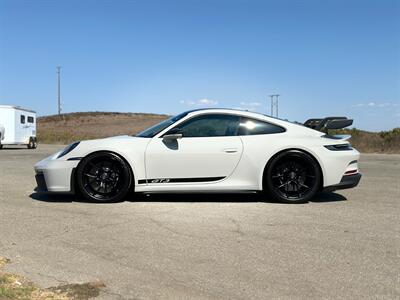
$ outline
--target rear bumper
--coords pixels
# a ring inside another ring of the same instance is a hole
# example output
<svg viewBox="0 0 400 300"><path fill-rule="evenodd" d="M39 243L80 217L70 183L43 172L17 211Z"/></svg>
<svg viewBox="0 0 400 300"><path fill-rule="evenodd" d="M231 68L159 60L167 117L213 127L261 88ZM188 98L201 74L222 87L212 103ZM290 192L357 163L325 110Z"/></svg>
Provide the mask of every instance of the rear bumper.
<svg viewBox="0 0 400 300"><path fill-rule="evenodd" d="M358 174L343 176L340 182L340 183L333 185L325 187L324 190L325 191L329 192L337 190L346 189L352 188L357 186L359 183L362 176L359 172Z"/></svg>

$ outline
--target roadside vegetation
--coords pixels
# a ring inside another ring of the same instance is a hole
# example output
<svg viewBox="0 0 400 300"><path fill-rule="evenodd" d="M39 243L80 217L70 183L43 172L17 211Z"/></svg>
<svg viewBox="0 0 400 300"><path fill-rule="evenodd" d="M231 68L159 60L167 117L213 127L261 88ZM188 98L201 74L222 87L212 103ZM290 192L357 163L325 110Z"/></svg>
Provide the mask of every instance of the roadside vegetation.
<svg viewBox="0 0 400 300"><path fill-rule="evenodd" d="M352 136L351 140L350 140L353 146L363 153L390 153L388 154L400 153L400 127L389 131L374 132L370 132L354 128L352 129L348 129L340 130L335 133L340 134L348 134Z"/></svg>
<svg viewBox="0 0 400 300"><path fill-rule="evenodd" d="M37 123L37 135L39 143L58 144L67 144L73 141L85 139L91 139L107 137L119 135L133 135L152 125L153 125L169 117L170 116L164 115L136 113L123 113L101 112L90 112L86 113L74 113L42 117L38 118Z"/></svg>
<svg viewBox="0 0 400 300"><path fill-rule="evenodd" d="M59 144L67 144L77 140L101 138L118 135L133 135L152 125L153 125L169 117L168 115L136 113L91 112L84 113L74 113L42 117L38 118L38 139L39 143ZM335 132L339 134L348 134L352 135L351 143L360 151L364 153L400 153L400 127L389 131L375 132L370 132L354 128L342 130Z"/></svg>
<svg viewBox="0 0 400 300"><path fill-rule="evenodd" d="M99 296L100 289L104 287L103 283L99 282L79 284L72 284L53 287L43 289L38 287L27 279L18 275L8 273L3 270L5 265L11 261L7 259L0 257L0 299L3 300L59 300L85 300Z"/></svg>

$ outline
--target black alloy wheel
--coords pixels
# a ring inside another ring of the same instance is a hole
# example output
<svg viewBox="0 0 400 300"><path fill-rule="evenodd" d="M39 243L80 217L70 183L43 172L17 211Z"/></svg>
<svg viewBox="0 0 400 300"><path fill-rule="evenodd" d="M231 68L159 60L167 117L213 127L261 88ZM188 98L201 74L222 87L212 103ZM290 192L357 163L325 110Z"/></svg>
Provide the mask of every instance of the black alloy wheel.
<svg viewBox="0 0 400 300"><path fill-rule="evenodd" d="M93 202L117 202L123 200L129 191L133 180L130 169L126 162L119 155L109 152L98 152L84 158L79 165L77 169L77 183L80 191L85 198Z"/></svg>
<svg viewBox="0 0 400 300"><path fill-rule="evenodd" d="M273 198L281 202L288 203L304 203L310 200L318 191L321 179L321 172L318 165L311 156L303 152L295 150L293 150L282 153L273 159L268 168L266 181L267 191Z"/></svg>

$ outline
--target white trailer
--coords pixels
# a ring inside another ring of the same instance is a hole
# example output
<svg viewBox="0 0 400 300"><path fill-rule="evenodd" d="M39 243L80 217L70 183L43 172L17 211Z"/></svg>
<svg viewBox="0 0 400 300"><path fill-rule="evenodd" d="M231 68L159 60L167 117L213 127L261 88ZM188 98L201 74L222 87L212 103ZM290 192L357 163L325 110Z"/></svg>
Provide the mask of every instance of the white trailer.
<svg viewBox="0 0 400 300"><path fill-rule="evenodd" d="M31 110L22 108L18 106L6 105L0 105L0 128L3 127L4 128L3 133L0 129L0 134L2 134L0 137L0 149L5 145L26 145L30 149L35 149L37 145L36 134L36 112Z"/></svg>

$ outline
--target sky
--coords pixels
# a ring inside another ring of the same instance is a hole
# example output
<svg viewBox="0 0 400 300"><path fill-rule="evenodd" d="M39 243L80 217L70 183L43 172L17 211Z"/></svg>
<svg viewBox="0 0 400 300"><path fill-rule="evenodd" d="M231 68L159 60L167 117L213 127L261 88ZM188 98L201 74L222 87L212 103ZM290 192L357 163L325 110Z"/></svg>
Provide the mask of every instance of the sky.
<svg viewBox="0 0 400 300"><path fill-rule="evenodd" d="M62 112L95 111L140 112L174 114L190 109L202 107L240 108L270 114L269 95L279 93L279 118L301 121L314 117L345 115L354 119L354 126L361 129L376 131L400 127L400 1L376 0L323 0L273 0L180 0L105 1L99 0L0 0L0 104L13 104L36 110L39 116L57 113L57 81L56 66L61 66Z"/></svg>

